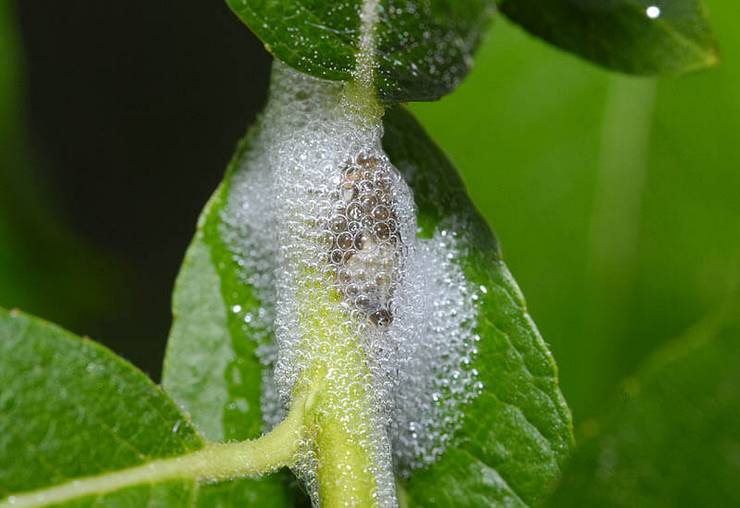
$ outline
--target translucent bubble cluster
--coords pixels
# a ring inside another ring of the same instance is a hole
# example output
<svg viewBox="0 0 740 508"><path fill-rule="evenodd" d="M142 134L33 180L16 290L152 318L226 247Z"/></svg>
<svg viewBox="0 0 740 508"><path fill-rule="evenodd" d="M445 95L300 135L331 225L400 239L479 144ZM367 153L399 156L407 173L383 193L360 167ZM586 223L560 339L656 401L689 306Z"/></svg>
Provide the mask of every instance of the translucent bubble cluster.
<svg viewBox="0 0 740 508"><path fill-rule="evenodd" d="M393 320L392 305L393 292L400 279L402 265L407 251L401 239L394 200L397 175L394 169L382 155L366 151L362 151L339 167L341 180L337 189L329 193L329 202L327 208L331 210L325 223L323 216L318 220L319 241L323 243L329 253L326 268L329 278L347 303L352 307L352 313L358 320L367 319L373 324L380 327L388 327Z"/></svg>
<svg viewBox="0 0 740 508"><path fill-rule="evenodd" d="M382 124L379 116L355 109L346 99L343 85L304 76L276 62L269 104L232 179L228 205L223 213L222 233L242 270L243 281L253 287L262 305L258 311L239 308L247 334L259 342L258 354L266 367L263 383L262 409L268 428L281 420L296 390L319 375L326 391L335 395L323 405L321 418L337 423L371 461L378 506L396 506L395 476L433 462L442 453L461 423L461 406L472 400L481 389L473 363L476 352L476 297L481 288L472 288L458 263L461 253L455 223L437 230L432 239L417 239L416 211L411 190L382 149ZM317 502L318 498L316 449L309 435L297 472Z"/></svg>

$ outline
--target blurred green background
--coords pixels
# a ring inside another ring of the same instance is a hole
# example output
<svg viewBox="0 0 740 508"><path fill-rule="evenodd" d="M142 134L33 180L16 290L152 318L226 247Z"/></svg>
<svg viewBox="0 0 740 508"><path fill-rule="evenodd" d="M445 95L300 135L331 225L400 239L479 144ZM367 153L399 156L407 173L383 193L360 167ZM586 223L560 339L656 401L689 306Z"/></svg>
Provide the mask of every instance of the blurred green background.
<svg viewBox="0 0 740 508"><path fill-rule="evenodd" d="M646 356L738 292L740 275L740 35L736 28L740 6L735 0L706 0L724 59L719 68L677 79L631 78L608 72L544 44L499 17L477 58L473 72L458 90L440 102L411 106L433 137L458 165L474 201L500 238L506 260L528 299L530 310L559 363L563 390L574 411L577 427L601 411L620 380L635 369ZM60 7L0 0L0 306L21 308L95 337L157 376L169 320L169 293L199 210L218 181L234 144L264 102L270 62L259 44L219 2L186 2L176 15L153 1L101 7L91 0Z"/></svg>
<svg viewBox="0 0 740 508"><path fill-rule="evenodd" d="M576 425L603 409L617 382L633 371L645 356L675 336L737 292L740 276L740 34L735 23L740 17L740 3L730 0L705 1L721 48L722 64L715 69L676 79L633 78L608 72L535 40L501 18L491 32L468 79L455 93L436 104L423 104L412 107L435 139L457 163L473 199L500 239L506 260L527 297L531 313L558 360L563 391L574 412Z"/></svg>

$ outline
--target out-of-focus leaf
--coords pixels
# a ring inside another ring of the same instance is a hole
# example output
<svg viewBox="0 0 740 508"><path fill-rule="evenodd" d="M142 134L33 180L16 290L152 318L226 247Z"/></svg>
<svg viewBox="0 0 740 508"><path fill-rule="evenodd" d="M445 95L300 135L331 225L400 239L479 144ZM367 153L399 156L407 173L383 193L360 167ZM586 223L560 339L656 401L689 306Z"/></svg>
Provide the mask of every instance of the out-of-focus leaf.
<svg viewBox="0 0 740 508"><path fill-rule="evenodd" d="M563 480L549 504L554 507L573 506L627 507L644 506L737 506L740 502L740 460L740 368L740 306L734 305L685 337L661 350L635 376L628 378L623 387L623 396L614 402L609 417L591 425L596 435L582 443L566 470Z"/></svg>
<svg viewBox="0 0 740 508"><path fill-rule="evenodd" d="M721 304L740 284L740 204L735 189L740 188L740 148L735 135L740 129L740 36L733 21L740 16L740 4L731 0L708 0L718 38L727 58L717 69L676 79L654 80L615 76L554 49L501 22L481 49L475 70L456 93L436 104L417 104L412 107L431 134L450 154L459 167L473 199L504 245L504 256L526 294L530 310L557 357L563 390L577 421L597 413L618 382L635 369L644 356Z"/></svg>
<svg viewBox="0 0 740 508"><path fill-rule="evenodd" d="M494 0L344 0L335 2L320 0L285 1L265 0L226 0L229 5L276 57L298 70L318 77L335 80L350 80L355 66L360 45L361 11L366 8L377 10L376 41L377 72L375 85L382 100L391 103L418 100L433 100L451 91L466 74L471 64L472 55L478 45L494 11Z"/></svg>
<svg viewBox="0 0 740 508"><path fill-rule="evenodd" d="M717 47L701 0L498 0L502 13L532 33L555 45L584 57L601 65L620 71L637 74L678 74L715 65L718 61Z"/></svg>
<svg viewBox="0 0 740 508"><path fill-rule="evenodd" d="M42 157L33 157L30 153L26 120L23 109L24 103L23 87L25 83L22 52L13 2L9 0L0 0L0 305L19 307L77 327L100 318L102 311L120 305L122 290L112 271L114 264L73 235L57 212L33 164Z"/></svg>

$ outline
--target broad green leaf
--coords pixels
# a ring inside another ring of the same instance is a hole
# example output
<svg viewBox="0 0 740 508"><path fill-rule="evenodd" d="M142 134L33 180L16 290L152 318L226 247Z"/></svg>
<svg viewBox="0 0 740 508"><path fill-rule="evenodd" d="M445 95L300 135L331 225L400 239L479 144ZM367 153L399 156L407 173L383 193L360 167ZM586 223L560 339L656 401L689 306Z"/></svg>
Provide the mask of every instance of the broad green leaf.
<svg viewBox="0 0 740 508"><path fill-rule="evenodd" d="M570 414L558 386L557 371L553 358L528 314L521 292L502 260L497 244L488 227L471 204L456 171L408 112L399 108L386 113L384 146L394 164L406 177L414 192L422 235L431 235L436 226L452 220L463 223L461 242L467 254L462 262L467 277L476 284L486 288L480 310L478 330L481 339L475 364L485 388L483 392L465 411L465 422L456 439L437 463L427 469L416 472L404 485L410 506L525 506L539 502L559 475L560 467L572 444Z"/></svg>
<svg viewBox="0 0 740 508"><path fill-rule="evenodd" d="M634 74L677 74L715 65L718 61L717 47L701 0L544 0L498 0L501 12L530 32L553 44L611 69Z"/></svg>
<svg viewBox="0 0 740 508"><path fill-rule="evenodd" d="M481 339L476 366L486 391L466 409L464 425L455 442L435 465L413 475L402 487L410 506L439 505L471 506L509 503L525 505L539 501L557 478L572 441L569 411L559 391L555 363L527 313L522 296L501 259L495 239L470 204L454 169L405 110L400 109L387 112L384 145L394 164L405 174L414 192L419 212L420 235L429 236L442 221L457 221L467 233L461 240L466 257L463 261L466 274L474 284L486 287L478 329ZM237 152L222 184L204 211L178 280L175 295L175 319L165 366L164 385L191 413L196 423L203 420L215 437L245 437L261 428L260 394L262 367L255 354L256 343L250 333L272 336L272 330L253 330L244 326L244 317L259 312L261 304L253 287L248 284L238 256L223 238L222 215L228 200L233 175L251 169L242 165L257 125Z"/></svg>
<svg viewBox="0 0 740 508"><path fill-rule="evenodd" d="M0 506L81 506L160 507L265 506L259 499L282 495L280 490L244 491L239 482L199 483L186 473L161 475L163 459L183 456L203 449L205 442L188 419L165 393L137 369L94 342L76 337L55 326L19 313L0 309L0 465ZM32 499L23 496L33 493Z"/></svg>
<svg viewBox="0 0 740 508"><path fill-rule="evenodd" d="M173 324L168 343L163 372L162 385L190 415L197 426L211 440L240 440L258 437L264 428L260 403L262 380L262 366L255 355L256 343L244 328L243 316L260 305L251 287L241 282L241 270L220 234L220 212L226 204L231 174L236 171L249 142L249 135L237 150L223 183L215 193L202 213L195 236L186 254L173 294ZM287 474L267 476L258 480L246 479L235 482L229 487L233 495L251 493L254 506L290 506L299 494L296 490L283 488L291 482ZM244 313L233 311L237 306L244 309Z"/></svg>
<svg viewBox="0 0 740 508"><path fill-rule="evenodd" d="M52 325L13 311L0 310L0 465L0 499L11 500L10 496L71 482L76 479L105 473L196 450L203 446L202 438L166 395L143 374L99 345L76 337ZM90 497L74 501L74 506L117 504L121 506L185 506L194 493L195 484L191 481L170 481L160 485L146 484L94 498Z"/></svg>
<svg viewBox="0 0 740 508"><path fill-rule="evenodd" d="M639 372L624 383L622 396L615 400L608 416L589 425L594 435L583 443L574 456L550 505L554 507L571 506L627 507L644 506L738 506L740 502L740 462L738 456L740 447L740 306L733 305L676 342L661 350Z"/></svg>
<svg viewBox="0 0 740 508"><path fill-rule="evenodd" d="M318 0L286 1L264 0L226 0L229 5L278 59L303 72L331 80L351 80L360 49L361 13L363 9L377 15L377 21L372 21L367 29L375 34L375 85L382 100L389 103L417 100L434 100L454 89L470 68L472 56L494 12L494 0L344 0L336 2Z"/></svg>

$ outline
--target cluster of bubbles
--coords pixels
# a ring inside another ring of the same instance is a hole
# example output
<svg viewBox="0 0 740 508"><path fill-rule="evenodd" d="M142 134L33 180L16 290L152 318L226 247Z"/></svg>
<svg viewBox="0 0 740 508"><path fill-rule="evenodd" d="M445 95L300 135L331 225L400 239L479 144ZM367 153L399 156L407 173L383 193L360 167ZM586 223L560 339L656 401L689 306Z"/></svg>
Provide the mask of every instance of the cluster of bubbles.
<svg viewBox="0 0 740 508"><path fill-rule="evenodd" d="M368 320L375 326L387 328L393 321L392 297L401 275L401 269L408 250L402 239L393 198L397 193L394 188L399 185L398 174L382 154L363 150L346 161L339 167L340 185L328 194L328 200L321 199L314 224L319 243L328 253L327 262L323 268L328 275L328 279L352 310L351 315L358 321ZM322 212L321 207L329 212L326 217Z"/></svg>
<svg viewBox="0 0 740 508"><path fill-rule="evenodd" d="M461 423L461 406L471 401L482 388L472 364L476 351L476 297L483 288L472 288L457 261L461 254L454 223L438 229L430 240L417 238L416 211L411 190L381 148L382 128L381 117L356 111L346 103L342 85L301 75L276 61L268 106L232 179L229 201L222 215L222 233L242 270L244 281L254 287L262 306L258 312L243 313L246 334L257 336L259 357L266 367L263 382L262 409L268 428L280 421L301 383L310 383L314 372L320 371L328 393L336 393L324 410L339 422L371 461L379 506L396 506L394 477L437 460ZM314 500L318 501L317 460L310 435L297 468ZM363 359L360 367L349 365L347 358L353 355ZM274 341L264 335L265 329L273 332Z"/></svg>
<svg viewBox="0 0 740 508"><path fill-rule="evenodd" d="M396 347L392 360L386 363L387 376L393 379L389 390L393 400L393 410L390 425L397 472L405 477L414 469L432 464L442 454L462 422L462 406L472 401L481 391L483 387L473 363L480 338L476 333L477 300L486 287L475 288L468 282L456 261L461 253L455 228L446 229L438 229L433 239L416 241L415 255L408 261L403 283L398 290L397 328L387 337Z"/></svg>

